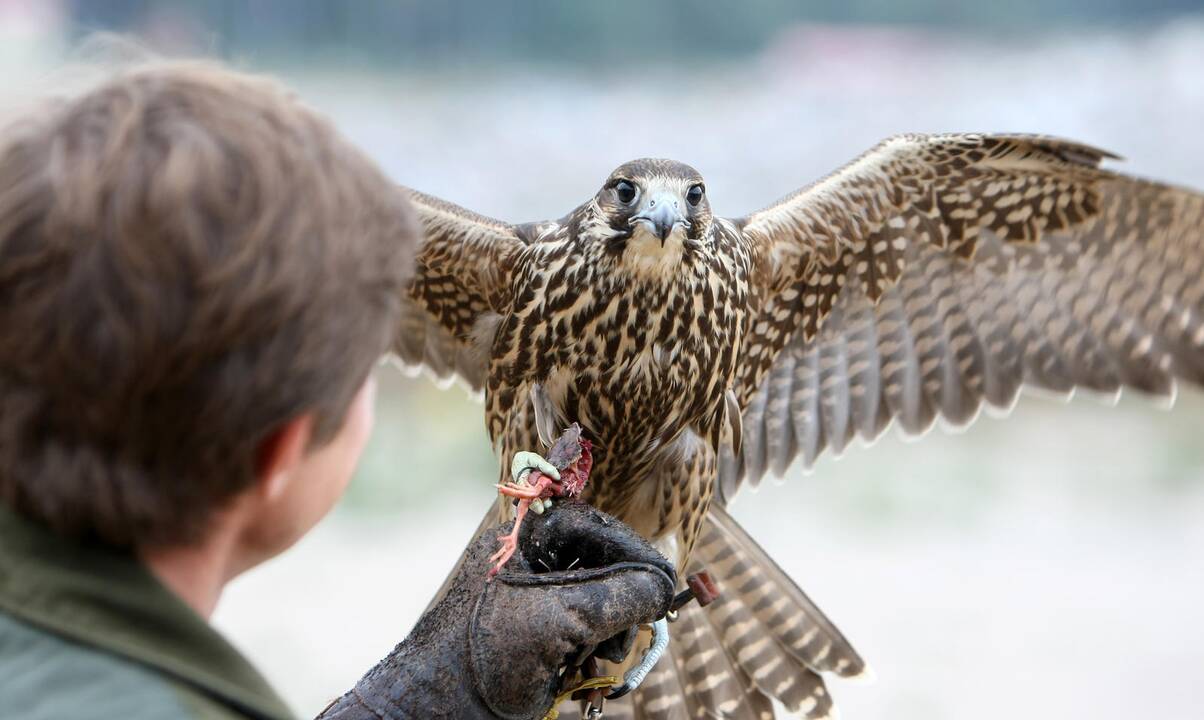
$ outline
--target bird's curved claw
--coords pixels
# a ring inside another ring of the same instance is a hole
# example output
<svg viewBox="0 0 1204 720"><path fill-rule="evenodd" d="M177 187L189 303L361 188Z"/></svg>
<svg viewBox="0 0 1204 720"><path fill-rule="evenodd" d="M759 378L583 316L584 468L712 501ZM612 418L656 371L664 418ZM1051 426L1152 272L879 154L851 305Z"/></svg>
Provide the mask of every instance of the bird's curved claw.
<svg viewBox="0 0 1204 720"><path fill-rule="evenodd" d="M511 478L516 483L521 483L525 481L532 471L537 471L556 480L560 480L560 473L558 469L537 453L526 451L515 452L511 465Z"/></svg>

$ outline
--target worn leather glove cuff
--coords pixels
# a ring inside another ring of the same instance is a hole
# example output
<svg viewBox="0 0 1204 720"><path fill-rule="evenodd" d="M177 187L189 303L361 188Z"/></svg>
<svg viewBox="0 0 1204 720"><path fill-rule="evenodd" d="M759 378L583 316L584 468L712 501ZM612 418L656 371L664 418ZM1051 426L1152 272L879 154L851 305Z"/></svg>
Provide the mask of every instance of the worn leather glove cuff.
<svg viewBox="0 0 1204 720"><path fill-rule="evenodd" d="M490 555L508 526L488 530L470 544L444 598L421 618L408 638L358 682L354 689L322 713L329 720L379 720L383 718L503 718L507 720L540 720L559 692L560 667L591 654L618 661L630 650L634 626L658 619L667 612L675 591L675 571L669 562L627 526L581 502L560 502L542 515L528 515L520 531L519 551L492 582L486 582Z"/></svg>

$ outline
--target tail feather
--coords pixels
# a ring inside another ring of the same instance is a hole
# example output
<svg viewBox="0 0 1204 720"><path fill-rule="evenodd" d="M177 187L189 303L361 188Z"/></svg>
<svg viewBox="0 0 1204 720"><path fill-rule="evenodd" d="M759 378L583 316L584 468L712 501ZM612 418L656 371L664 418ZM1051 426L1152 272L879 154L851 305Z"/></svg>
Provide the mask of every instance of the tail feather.
<svg viewBox="0 0 1204 720"><path fill-rule="evenodd" d="M717 502L711 506L693 551L691 570L706 568L720 585L720 597L705 609L693 603L682 608L677 622L671 624L671 642L668 651L634 694L606 704L606 717L618 720L689 720L693 718L736 720L769 720L774 717L774 700L793 716L810 720L834 717L836 709L826 688L823 673L853 678L869 671L865 663L839 631L789 577ZM496 524L499 509L495 504L482 520L481 530ZM566 702L561 709L563 720L579 716L579 709Z"/></svg>
<svg viewBox="0 0 1204 720"><path fill-rule="evenodd" d="M681 613L673 629L680 640L683 658L678 664L679 675L685 678L685 702L691 717L719 717L734 720L760 720L773 717L772 704L752 687L704 613L692 610Z"/></svg>
<svg viewBox="0 0 1204 720"><path fill-rule="evenodd" d="M694 566L709 570L719 581L721 590L729 602L737 602L754 615L782 647L808 668L817 672L831 672L843 677L858 677L867 671L866 664L836 627L769 556L721 506L713 505L708 512L708 520L694 553ZM712 605L712 612L719 612L720 606Z"/></svg>
<svg viewBox="0 0 1204 720"><path fill-rule="evenodd" d="M652 720L687 720L691 717L683 700L686 696L684 682L684 659L680 652L675 652L672 642L670 647L657 665L645 680L639 691L632 696L634 717Z"/></svg>
<svg viewBox="0 0 1204 720"><path fill-rule="evenodd" d="M825 716L831 704L822 677L785 650L775 638L771 630L758 619L738 597L721 595L708 611L697 613L706 616L729 653L734 653L738 666L763 697L775 697L790 712Z"/></svg>
<svg viewBox="0 0 1204 720"><path fill-rule="evenodd" d="M864 662L840 632L721 506L713 505L693 552L692 569L706 568L719 583L720 597L705 609L692 604L682 608L678 621L672 625L671 658L665 657L634 696L633 708L635 720L679 720L684 717L765 720L774 718L774 700L792 716L814 720L836 716L822 673L853 677L867 671Z"/></svg>
<svg viewBox="0 0 1204 720"><path fill-rule="evenodd" d="M637 691L631 696L633 717L639 720L688 720L694 718L721 718L733 720L770 720L774 717L772 701L749 681L707 615L701 608L692 605L682 609L677 621L672 625L670 647ZM619 709L612 702L606 705L606 716ZM617 672L621 670L612 668L607 672Z"/></svg>

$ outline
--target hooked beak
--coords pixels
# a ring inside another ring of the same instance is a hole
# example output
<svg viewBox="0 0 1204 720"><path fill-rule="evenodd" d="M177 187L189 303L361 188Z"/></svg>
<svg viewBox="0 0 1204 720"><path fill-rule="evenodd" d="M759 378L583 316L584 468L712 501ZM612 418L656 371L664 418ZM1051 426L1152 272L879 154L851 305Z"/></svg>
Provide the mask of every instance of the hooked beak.
<svg viewBox="0 0 1204 720"><path fill-rule="evenodd" d="M677 225L688 226L687 221L680 211L680 201L673 193L661 193L649 198L637 214L632 217L630 222L634 224L641 221L647 223L660 240L662 246Z"/></svg>

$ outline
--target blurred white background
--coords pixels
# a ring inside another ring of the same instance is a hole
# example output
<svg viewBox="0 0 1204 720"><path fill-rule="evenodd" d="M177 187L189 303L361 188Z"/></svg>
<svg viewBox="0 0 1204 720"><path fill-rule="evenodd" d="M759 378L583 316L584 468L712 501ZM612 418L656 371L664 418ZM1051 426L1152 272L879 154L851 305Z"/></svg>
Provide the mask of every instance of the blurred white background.
<svg viewBox="0 0 1204 720"><path fill-rule="evenodd" d="M45 90L82 36L95 29L117 29L165 51L223 56L241 68L278 74L401 182L504 220L556 218L590 196L613 167L636 156L669 156L702 171L715 212L739 216L831 171L890 133L962 130L1044 132L1077 139L1123 154L1129 172L1204 189L1204 12L1187 2L1138 7L1052 2L1049 17L1033 2L959 14L957 23L939 20L954 4L910 1L914 17L877 3L855 2L844 16L824 2L812 17L767 0L752 4L769 18L759 25L721 4L668 3L641 20L639 3L617 2L582 20L538 3L434 10L400 2L389 17L406 30L394 39L350 11L296 11L292 25L257 36L281 3L48 3L0 1L0 95L9 100ZM879 680L870 686L832 683L845 718L1199 718L1204 701L1204 410L1204 392L1185 387L1171 412L1136 397L1063 400L1025 397L1008 420L986 418L956 435L939 430L913 444L888 433L880 442L738 498L733 512L842 628L875 669ZM215 622L260 665L302 714L311 716L402 639L452 564L492 496L493 467L478 405L457 388L442 390L384 367L377 430L359 477L337 512L294 550L233 584ZM743 35L729 46L720 40L729 24ZM643 28L618 38L614 27Z"/></svg>

